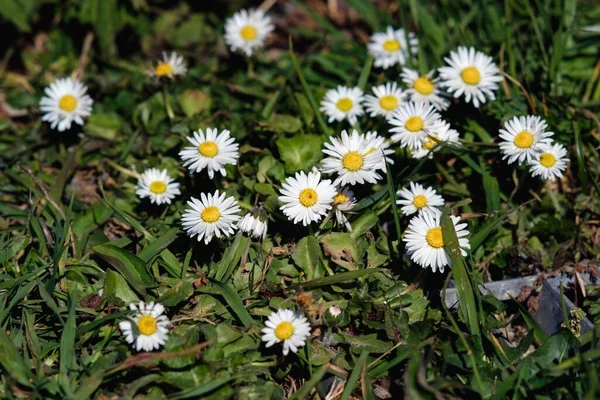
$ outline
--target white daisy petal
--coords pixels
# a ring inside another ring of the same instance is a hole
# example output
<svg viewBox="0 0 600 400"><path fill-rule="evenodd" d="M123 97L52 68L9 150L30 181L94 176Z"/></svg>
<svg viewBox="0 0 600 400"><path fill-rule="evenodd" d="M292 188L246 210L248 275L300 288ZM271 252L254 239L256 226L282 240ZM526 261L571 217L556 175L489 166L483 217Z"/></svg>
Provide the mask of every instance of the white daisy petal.
<svg viewBox="0 0 600 400"><path fill-rule="evenodd" d="M451 128L451 125L443 120L440 120L438 126L432 134L427 137L423 142L423 146L420 148L412 151L413 158L418 159L422 158L426 156L431 159L434 153L440 150L443 146L441 145L457 147L459 144L459 134L456 130Z"/></svg>
<svg viewBox="0 0 600 400"><path fill-rule="evenodd" d="M499 144L500 150L503 154L503 159L508 159L509 164L517 161L519 165L525 162L530 163L543 145L550 145L552 141L553 132L546 131L547 126L546 122L537 116L522 116L512 118L505 123L504 128L500 130L500 137L503 141Z"/></svg>
<svg viewBox="0 0 600 400"><path fill-rule="evenodd" d="M367 112L369 112L371 117L382 116L389 119L392 115L403 103L405 96L404 92L399 88L396 82L387 83L372 88L374 95L365 95L365 107Z"/></svg>
<svg viewBox="0 0 600 400"><path fill-rule="evenodd" d="M173 182L174 180L168 176L166 169L161 171L155 168L147 169L140 177L136 189L136 194L142 199L148 197L153 205L170 204L172 199L176 196L180 194L179 183Z"/></svg>
<svg viewBox="0 0 600 400"><path fill-rule="evenodd" d="M404 67L401 75L402 81L407 85L406 96L407 100L415 102L425 101L431 103L437 110L442 111L447 109L450 103L445 97L447 94L438 83L439 78L434 79L433 76L436 71L431 71L423 76L419 75L417 71Z"/></svg>
<svg viewBox="0 0 600 400"><path fill-rule="evenodd" d="M230 164L236 165L239 154L239 146L231 136L229 130L223 130L220 134L216 128L207 128L205 133L202 129L194 132L192 137L186 138L193 146L184 148L179 154L184 163L183 165L193 172L200 172L206 168L209 178L213 178L215 172L220 172L224 177L226 174L225 165Z"/></svg>
<svg viewBox="0 0 600 400"><path fill-rule="evenodd" d="M119 322L119 328L125 337L126 341L131 344L138 351L151 351L155 349L159 349L167 341L168 326L170 322L166 316L162 314L165 308L160 304L156 303L155 308L147 306L144 302L139 302L139 310L135 304L130 304L129 308L136 313L129 320ZM159 310L161 315L157 315L154 311Z"/></svg>
<svg viewBox="0 0 600 400"><path fill-rule="evenodd" d="M407 61L407 59L418 52L418 40L413 32L408 32L408 37L403 29L394 30L394 27L388 26L385 32L374 33L371 37L368 46L369 54L375 57L374 66L386 69L397 64L404 65Z"/></svg>
<svg viewBox="0 0 600 400"><path fill-rule="evenodd" d="M362 105L364 98L363 91L357 87L351 88L343 86L339 86L335 89L331 89L326 93L324 98L321 102L321 106L320 111L324 112L329 117L327 122L342 121L346 118L351 125L356 125L358 117L364 115L364 111Z"/></svg>
<svg viewBox="0 0 600 400"><path fill-rule="evenodd" d="M149 72L152 75L158 78L166 77L167 78L173 79L177 76L181 75L185 75L187 71L183 57L174 52L173 51L170 55L163 51L162 56L162 61L158 62L156 66L152 68Z"/></svg>
<svg viewBox="0 0 600 400"><path fill-rule="evenodd" d="M40 101L40 109L43 113L42 120L49 122L52 129L56 129L61 132L70 129L73 122L79 125L83 125L83 117L87 117L91 114L93 101L90 96L86 94L88 88L80 81L69 78L62 78L55 81L45 89L45 96Z"/></svg>
<svg viewBox="0 0 600 400"><path fill-rule="evenodd" d="M225 28L225 40L232 52L239 51L245 53L249 58L258 49L263 47L265 41L270 32L275 29L270 17L260 10L250 10L242 10L236 13L226 21Z"/></svg>
<svg viewBox="0 0 600 400"><path fill-rule="evenodd" d="M552 145L544 144L540 145L530 164L530 171L533 177L538 176L545 180L549 180L553 181L557 178L562 177L564 171L567 167L569 160L565 147L556 143Z"/></svg>
<svg viewBox="0 0 600 400"><path fill-rule="evenodd" d="M336 193L335 187L330 180L321 180L321 176L319 172L309 172L308 175L303 172L296 173L295 177L288 177L284 183L280 191L282 195L277 199L283 204L280 208L285 215L296 224L300 222L305 226L311 223L320 221L327 213L331 208L331 204Z"/></svg>
<svg viewBox="0 0 600 400"><path fill-rule="evenodd" d="M402 206L401 210L404 215L411 215L417 213L420 215L425 213L437 216L441 215L441 211L437 207L444 206L445 202L442 196L438 195L434 189L424 187L418 183L410 182L410 189L406 188L396 192L399 197L397 204Z"/></svg>
<svg viewBox="0 0 600 400"><path fill-rule="evenodd" d="M188 236L193 237L197 236L197 240L200 241L204 239L204 243L208 244L214 236L221 237L223 236L228 237L234 234L234 229L238 229L235 223L241 218L238 214L240 210L236 200L233 197L225 198L225 193L220 194L218 190L213 194L209 194L201 193L201 200L192 197L187 203L190 208L187 208L182 216L182 225Z"/></svg>
<svg viewBox="0 0 600 400"><path fill-rule="evenodd" d="M395 142L400 142L401 147L408 147L412 150L417 150L421 148L429 136L437 137L444 128L444 124L440 116L435 110L434 106L427 102L409 102L397 109L388 121L393 127L389 131L394 134L390 138Z"/></svg>
<svg viewBox="0 0 600 400"><path fill-rule="evenodd" d="M450 257L447 252L443 238L442 230L440 222L440 215L436 215L429 213L422 213L412 218L402 240L406 243L406 250L412 261L424 268L431 268L435 273L438 269L442 273L446 265L451 265ZM460 218L455 216L451 216L457 236L464 237L469 233L464 230L466 224L458 224ZM459 247L463 248L471 248L466 239L459 239ZM465 251L462 256L466 255Z"/></svg>
<svg viewBox="0 0 600 400"><path fill-rule="evenodd" d="M456 52L452 51L449 58L445 58L448 66L442 67L438 69L440 77L440 84L450 93L456 98L464 95L464 99L468 103L472 102L475 107L477 107L488 99L495 100L495 95L494 91L498 88L498 83L503 80L499 70L492 58L481 52L477 51L473 48L459 47Z"/></svg>
<svg viewBox="0 0 600 400"><path fill-rule="evenodd" d="M262 329L263 334L262 341L266 343L265 347L270 347L275 343L279 343L283 342L283 347L282 351L283 355L287 355L290 351L297 353L299 347L304 346L310 334L311 328L306 318L302 317L291 310L278 310L270 315L267 322L265 323L266 327Z"/></svg>

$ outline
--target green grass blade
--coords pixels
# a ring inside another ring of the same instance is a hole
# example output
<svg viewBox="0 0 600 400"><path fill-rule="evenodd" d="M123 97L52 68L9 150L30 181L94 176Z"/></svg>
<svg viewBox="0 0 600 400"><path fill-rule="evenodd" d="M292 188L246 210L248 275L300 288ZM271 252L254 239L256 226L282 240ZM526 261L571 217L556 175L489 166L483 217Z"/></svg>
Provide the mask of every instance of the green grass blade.
<svg viewBox="0 0 600 400"><path fill-rule="evenodd" d="M192 388L177 392L168 397L175 400L192 398L196 399L203 395L207 394L213 391L234 379L232 375L230 377L211 380Z"/></svg>
<svg viewBox="0 0 600 400"><path fill-rule="evenodd" d="M222 283L211 278L211 282L215 285L221 290L220 293L224 298L227 303L231 308L245 327L248 328L254 323L254 321L246 309L242 301L239 296L234 290L231 286Z"/></svg>
<svg viewBox="0 0 600 400"><path fill-rule="evenodd" d="M353 391L357 381L361 372L365 366L368 355L369 352L363 351L360 356L346 382L344 389L340 398L340 400L348 400Z"/></svg>
<svg viewBox="0 0 600 400"><path fill-rule="evenodd" d="M308 382L307 382L294 393L289 398L289 400L294 400L298 399L302 400L306 399L313 387L314 387L321 381L324 376L328 371L328 366L324 365L314 374Z"/></svg>
<svg viewBox="0 0 600 400"><path fill-rule="evenodd" d="M298 285L305 289L318 287L332 285L361 277L370 274L377 272L381 272L382 270L378 268L370 268L366 269L363 269L338 273L330 276L314 279L300 284Z"/></svg>

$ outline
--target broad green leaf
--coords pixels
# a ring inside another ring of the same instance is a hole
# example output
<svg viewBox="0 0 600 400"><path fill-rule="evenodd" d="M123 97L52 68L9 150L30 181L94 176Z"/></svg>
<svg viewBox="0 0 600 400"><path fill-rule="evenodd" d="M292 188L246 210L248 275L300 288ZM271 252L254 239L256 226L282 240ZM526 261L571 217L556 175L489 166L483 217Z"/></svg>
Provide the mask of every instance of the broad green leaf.
<svg viewBox="0 0 600 400"><path fill-rule="evenodd" d="M246 309L239 296L231 286L222 283L215 280L210 281L220 289L220 293L224 298L233 311L235 313L246 328L250 327L254 322L252 318Z"/></svg>
<svg viewBox="0 0 600 400"><path fill-rule="evenodd" d="M325 256L330 257L333 262L346 269L351 270L356 270L361 262L358 249L351 235L347 233L331 233L321 237L321 242L323 246Z"/></svg>
<svg viewBox="0 0 600 400"><path fill-rule="evenodd" d="M102 244L94 247L92 250L114 267L137 292L144 297L146 296L146 287L154 285L154 280L152 276L146 268L144 261L132 254L120 248L110 244Z"/></svg>
<svg viewBox="0 0 600 400"><path fill-rule="evenodd" d="M285 165L286 173L291 174L304 170L308 170L320 160L322 156L321 148L323 143L323 137L310 134L305 135L297 135L291 138L284 137L277 139L276 144L280 155Z"/></svg>
<svg viewBox="0 0 600 400"><path fill-rule="evenodd" d="M122 300L127 303L135 302L139 301L139 297L132 291L123 276L111 270L107 270L106 273L104 285L104 291L105 295L113 294Z"/></svg>
<svg viewBox="0 0 600 400"><path fill-rule="evenodd" d="M318 265L321 253L317 239L314 236L310 235L301 239L298 243L292 255L292 258L297 265L304 271L306 278L310 280L314 276L314 272Z"/></svg>

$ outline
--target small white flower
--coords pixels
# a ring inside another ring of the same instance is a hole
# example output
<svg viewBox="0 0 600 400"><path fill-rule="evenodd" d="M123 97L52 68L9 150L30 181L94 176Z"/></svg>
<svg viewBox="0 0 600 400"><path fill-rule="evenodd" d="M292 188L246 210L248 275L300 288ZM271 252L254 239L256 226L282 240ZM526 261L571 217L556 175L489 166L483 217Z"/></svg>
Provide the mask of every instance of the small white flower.
<svg viewBox="0 0 600 400"><path fill-rule="evenodd" d="M435 136L428 136L426 140L423 143L423 147L417 150L413 151L412 156L416 159L422 158L428 155L429 159L433 158L433 153L438 151L443 147L442 144L446 146L455 146L459 144L459 133L454 129L452 129L450 124L444 120L440 120L439 128L436 131Z"/></svg>
<svg viewBox="0 0 600 400"><path fill-rule="evenodd" d="M516 161L520 164L526 162L528 163L532 161L535 155L543 144L551 144L552 140L553 132L546 131L547 126L546 122L537 116L522 116L518 117L514 117L506 122L503 129L500 129L500 137L503 141L499 144L500 150L504 155L503 159L508 159L508 163L510 164Z"/></svg>
<svg viewBox="0 0 600 400"><path fill-rule="evenodd" d="M319 172L309 172L308 175L303 172L296 173L295 177L288 177L282 185L282 189L280 191L282 195L278 199L281 203L285 203L280 208L285 215L296 224L301 221L305 226L311 223L320 221L327 213L331 208L331 204L336 193L336 188L332 185L330 180L321 180L321 176Z"/></svg>
<svg viewBox="0 0 600 400"><path fill-rule="evenodd" d="M382 178L376 171L381 168L385 168L383 161L383 153L375 145L375 139L369 141L365 135L353 130L351 135L347 134L346 130L343 130L339 138L331 137L330 139L331 143L325 143L323 152L329 156L322 160L322 172L327 173L337 173L338 177L332 184L337 185L373 183Z"/></svg>
<svg viewBox="0 0 600 400"><path fill-rule="evenodd" d="M456 52L452 51L449 58L447 56L445 60L449 66L439 68L441 83L449 93L452 93L456 99L464 94L466 103L472 102L475 107L486 102L487 98L494 100L495 98L494 90L498 89L498 82L501 82L503 79L498 68L491 57L481 52L477 51L473 48L459 47Z"/></svg>
<svg viewBox="0 0 600 400"><path fill-rule="evenodd" d="M364 114L362 103L364 99L363 92L360 88L357 87L351 88L343 86L339 86L335 89L328 90L322 101L320 111L325 113L329 117L327 122L331 123L334 121L340 121L347 119L350 125L355 125L358 117Z"/></svg>
<svg viewBox="0 0 600 400"><path fill-rule="evenodd" d="M344 188L334 196L333 201L333 208L335 211L335 215L337 224L341 226L345 226L348 231L352 231L352 228L345 214L351 211L356 204L356 200L352 191L348 188Z"/></svg>
<svg viewBox="0 0 600 400"><path fill-rule="evenodd" d="M400 107L404 98L404 93L398 86L396 82L387 83L372 88L374 95L365 95L365 107L368 113L369 112L371 117L380 116L387 118L391 117L394 111Z"/></svg>
<svg viewBox="0 0 600 400"><path fill-rule="evenodd" d="M182 224L184 229L190 237L198 236L198 241L204 240L205 244L209 243L213 237L229 236L234 234L235 224L241 217L237 214L240 210L236 200L232 197L225 198L225 193L220 194L218 190L213 194L200 193L200 200L193 197L187 203L190 208L186 209L182 217Z"/></svg>
<svg viewBox="0 0 600 400"><path fill-rule="evenodd" d="M563 172L566 168L569 162L566 148L560 144L556 143L552 145L543 144L539 146L539 152L536 153L531 163L530 171L533 177L540 176L545 180L549 180L554 181L557 177L559 178L563 176Z"/></svg>
<svg viewBox="0 0 600 400"><path fill-rule="evenodd" d="M330 306L328 309L329 314L334 318L338 317L341 314L342 310L339 306Z"/></svg>
<svg viewBox="0 0 600 400"><path fill-rule="evenodd" d="M150 198L152 204L156 203L157 205L166 204L171 204L171 201L175 196L180 194L179 183L174 182L174 179L169 177L166 169L162 170L162 171L155 168L152 168L145 171L139 178L136 190L136 194L142 199L148 197Z"/></svg>
<svg viewBox="0 0 600 400"><path fill-rule="evenodd" d="M411 256L411 260L424 268L430 267L435 273L438 270L443 273L445 265L451 265L451 261L443 239L442 229L440 223L440 216L423 213L412 218L406 231L403 240L406 244L407 255ZM460 218L456 216L450 216L454 226L463 258L467 254L465 250L471 247L466 236L470 233L466 230L467 224L465 223L459 224Z"/></svg>
<svg viewBox="0 0 600 400"><path fill-rule="evenodd" d="M393 159L387 156L395 153L395 151L389 148L391 143L390 144L390 140L378 135L377 131L370 131L366 133L366 140L369 144L368 143L369 148L375 148L379 152L383 154L381 165L377 168L385 172L386 171L385 162L388 164L393 165L394 163Z"/></svg>
<svg viewBox="0 0 600 400"><path fill-rule="evenodd" d="M371 37L368 46L369 53L375 57L375 61L374 66L386 69L396 64L404 65L409 57L418 52L418 40L413 32L408 32L408 39L403 29L394 30L392 26L388 26L385 32L374 33Z"/></svg>
<svg viewBox="0 0 600 400"><path fill-rule="evenodd" d="M274 26L271 21L270 17L260 10L246 10L244 9L236 13L226 21L225 28L225 40L232 51L240 51L244 53L249 57L258 49L262 47L269 33L274 30Z"/></svg>
<svg viewBox="0 0 600 400"><path fill-rule="evenodd" d="M406 188L396 192L399 197L396 204L404 206L400 209L404 215L411 215L418 212L420 215L424 213L440 216L442 212L437 207L443 206L445 202L442 196L438 195L436 191L432 187L424 188L421 184L410 182L410 189Z"/></svg>
<svg viewBox="0 0 600 400"><path fill-rule="evenodd" d="M287 355L291 349L296 354L299 348L304 346L310 335L311 328L306 318L288 309L274 311L265 323L265 328L261 329L263 333L262 340L267 348L277 343L283 342L283 355Z"/></svg>
<svg viewBox="0 0 600 400"><path fill-rule="evenodd" d="M267 233L268 221L264 211L260 210L254 210L244 215L237 225L239 230L250 235L255 238L265 239Z"/></svg>
<svg viewBox="0 0 600 400"><path fill-rule="evenodd" d="M91 114L93 101L90 96L86 94L88 88L80 81L69 78L56 79L51 85L44 90L45 95L40 101L40 109L44 113L42 120L50 123L52 129L56 129L61 132L70 129L73 122L79 125L84 125L83 117L87 117Z"/></svg>
<svg viewBox="0 0 600 400"><path fill-rule="evenodd" d="M388 121L394 127L389 130L394 133L390 138L395 142L400 142L402 147L408 146L411 150L419 149L423 146L423 142L427 140L428 135L435 137L440 129L442 124L440 115L435 110L434 106L426 102L418 102L420 103L409 102L398 109Z"/></svg>
<svg viewBox="0 0 600 400"><path fill-rule="evenodd" d="M147 304L140 300L139 305L133 303L129 305L130 310L136 311L131 320L121 321L119 327L125 337L127 343L132 344L136 351L151 351L159 348L164 345L167 339L169 321L167 316L163 315L165 310L163 304L151 302Z"/></svg>
<svg viewBox="0 0 600 400"><path fill-rule="evenodd" d="M185 75L187 69L184 61L183 56L178 55L176 52L172 52L170 55L163 51L162 54L162 61L158 62L156 66L151 69L150 74L158 78L166 77L172 79L179 75Z"/></svg>
<svg viewBox="0 0 600 400"><path fill-rule="evenodd" d="M226 171L224 167L227 163L235 165L239 156L238 150L239 146L231 136L229 130L224 130L219 134L217 128L206 128L206 135L202 129L192 133L194 137L187 137L187 140L195 146L189 147L185 147L179 154L181 158L184 162L184 166L188 167L190 171L199 173L206 168L208 173L209 178L213 179L216 170L226 177Z"/></svg>
<svg viewBox="0 0 600 400"><path fill-rule="evenodd" d="M447 94L443 91L438 83L439 78L433 79L435 71L434 69L425 75L420 76L417 71L405 67L401 73L402 81L409 87L406 91L407 99L414 102L426 101L432 104L437 110L442 111L447 109L450 103L444 96Z"/></svg>

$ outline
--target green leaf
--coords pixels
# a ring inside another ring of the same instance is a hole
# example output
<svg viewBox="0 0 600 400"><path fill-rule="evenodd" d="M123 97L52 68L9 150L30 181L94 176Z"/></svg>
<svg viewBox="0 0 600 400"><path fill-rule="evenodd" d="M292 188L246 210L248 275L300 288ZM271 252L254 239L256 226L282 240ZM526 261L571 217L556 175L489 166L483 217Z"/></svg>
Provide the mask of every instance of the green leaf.
<svg viewBox="0 0 600 400"><path fill-rule="evenodd" d="M465 322L468 326L471 334L475 335L480 333L478 315L475 299L475 295L471 279L466 268L454 227L454 225L449 215L450 208L444 207L441 219L444 246L451 260L451 266L459 300L460 314Z"/></svg>
<svg viewBox="0 0 600 400"><path fill-rule="evenodd" d="M69 307L68 316L60 340L60 359L59 370L62 379L66 380L68 374L75 368L75 353L74 349L76 330L76 316L75 312L77 303L74 299L74 295L73 291L70 291Z"/></svg>
<svg viewBox="0 0 600 400"><path fill-rule="evenodd" d="M122 25L121 13L118 4L118 0L87 0L82 3L81 9L79 14L81 22L87 22L93 25L99 40L101 49L104 54L111 55L115 53L116 49L115 42L115 38Z"/></svg>
<svg viewBox="0 0 600 400"><path fill-rule="evenodd" d="M350 233L351 237L356 240L370 230L374 226L379 222L377 215L372 211L367 211L360 216L352 225L352 230Z"/></svg>
<svg viewBox="0 0 600 400"><path fill-rule="evenodd" d="M139 301L139 297L132 291L124 278L119 274L111 270L107 270L106 272L104 284L104 291L105 295L113 294L114 295L122 300L127 303L135 302Z"/></svg>
<svg viewBox="0 0 600 400"><path fill-rule="evenodd" d="M209 94L200 90L193 90L189 89L184 91L178 98L179 103L184 114L188 117L204 112L209 112L211 107L211 98Z"/></svg>
<svg viewBox="0 0 600 400"><path fill-rule="evenodd" d="M4 368L4 373L10 376L21 384L26 386L30 386L30 380L33 378L30 370L25 363L21 355L17 350L9 337L2 328L0 331L0 350L0 364Z"/></svg>
<svg viewBox="0 0 600 400"><path fill-rule="evenodd" d="M299 131L302 127L302 122L297 118L290 115L279 114L275 114L270 118L269 123L269 128L278 133L295 133Z"/></svg>
<svg viewBox="0 0 600 400"><path fill-rule="evenodd" d="M351 235L345 232L343 233L331 233L324 236L321 239L325 255L330 257L333 262L346 269L351 270L356 270L361 262L358 249Z"/></svg>
<svg viewBox="0 0 600 400"><path fill-rule="evenodd" d="M158 301L164 305L169 307L173 307L185 301L190 298L194 294L194 290L192 282L188 281L180 281L177 285L169 289L160 297Z"/></svg>
<svg viewBox="0 0 600 400"><path fill-rule="evenodd" d="M306 135L298 135L291 138L281 138L277 139L276 144L281 158L285 165L286 172L290 174L303 170L307 170L317 163L321 159L322 155L321 149L323 142L323 137L315 135L308 134Z"/></svg>
<svg viewBox="0 0 600 400"><path fill-rule="evenodd" d="M211 282L215 285L221 290L220 293L224 298L227 303L238 317L244 326L248 328L252 325L254 321L244 306L239 296L231 286L222 283L211 278Z"/></svg>
<svg viewBox="0 0 600 400"><path fill-rule="evenodd" d="M301 239L298 243L291 257L294 261L304 272L307 279L311 280L318 265L321 253L317 239L311 235Z"/></svg>
<svg viewBox="0 0 600 400"><path fill-rule="evenodd" d="M360 356L346 382L344 389L340 398L340 400L348 400L353 391L360 374L362 370L365 366L368 355L368 351L363 351Z"/></svg>
<svg viewBox="0 0 600 400"><path fill-rule="evenodd" d="M222 378L214 379L209 381L198 385L198 386L178 392L169 395L169 398L176 400L192 398L196 399L205 394L209 393L222 386L235 378L232 376L230 376L226 378Z"/></svg>
<svg viewBox="0 0 600 400"><path fill-rule="evenodd" d="M498 181L495 176L493 176L488 165L484 161L483 157L480 157L479 160L481 168L482 177L483 181L483 188L485 195L486 199L487 213L492 213L495 211L500 209L500 190Z"/></svg>
<svg viewBox="0 0 600 400"><path fill-rule="evenodd" d="M147 295L145 287L154 285L154 280L152 276L147 270L144 261L132 254L120 248L110 244L102 244L94 247L92 250L114 267L137 292L144 297Z"/></svg>
<svg viewBox="0 0 600 400"><path fill-rule="evenodd" d="M25 11L17 0L2 0L0 3L0 14L5 18L15 24L20 31L30 32L30 28L29 23L27 19L27 15Z"/></svg>
<svg viewBox="0 0 600 400"><path fill-rule="evenodd" d="M367 335L353 335L345 333L342 333L346 343L350 346L351 351L356 354L364 352L370 353L381 354L387 352L392 346L390 342L387 342L377 339L377 334L375 333Z"/></svg>
<svg viewBox="0 0 600 400"><path fill-rule="evenodd" d="M377 272L381 272L383 270L376 268L368 268L354 271L350 271L338 273L330 276L319 278L298 284L305 289L318 287L323 286L332 285L361 277L370 274Z"/></svg>

